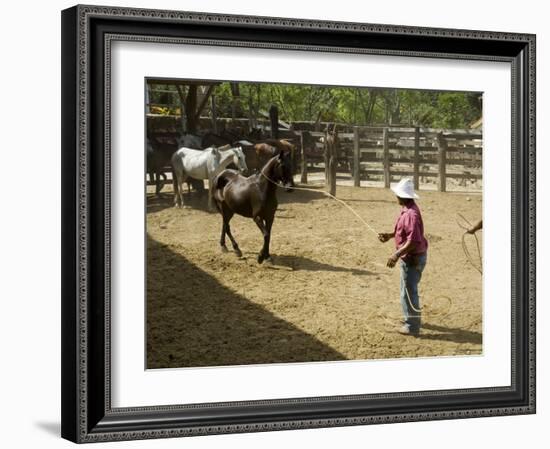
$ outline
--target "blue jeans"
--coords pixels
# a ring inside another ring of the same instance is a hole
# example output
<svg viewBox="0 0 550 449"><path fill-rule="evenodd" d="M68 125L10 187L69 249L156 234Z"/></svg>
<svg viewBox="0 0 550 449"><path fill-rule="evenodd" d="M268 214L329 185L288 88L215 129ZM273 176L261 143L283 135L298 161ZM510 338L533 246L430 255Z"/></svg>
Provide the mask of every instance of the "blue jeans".
<svg viewBox="0 0 550 449"><path fill-rule="evenodd" d="M425 267L427 259L427 253L416 256L411 256L409 261L405 261L401 259L400 264L401 269L400 286L400 299L403 310L405 324L412 331L419 331L421 324L420 299L418 293L418 284L421 279L422 273Z"/></svg>

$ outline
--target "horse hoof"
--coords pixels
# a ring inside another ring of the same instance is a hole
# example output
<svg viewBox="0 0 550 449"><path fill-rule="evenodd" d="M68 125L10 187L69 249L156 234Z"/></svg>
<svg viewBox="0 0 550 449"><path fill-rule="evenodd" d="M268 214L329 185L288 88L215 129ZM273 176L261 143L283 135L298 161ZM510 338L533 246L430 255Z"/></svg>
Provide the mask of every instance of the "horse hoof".
<svg viewBox="0 0 550 449"><path fill-rule="evenodd" d="M258 255L257 260L259 264L263 264L261 263L263 262L265 258L264 258L263 254L259 254L261 255Z"/></svg>
<svg viewBox="0 0 550 449"><path fill-rule="evenodd" d="M223 245L222 247L221 245L221 252L223 253L227 253L228 251L227 247Z"/></svg>
<svg viewBox="0 0 550 449"><path fill-rule="evenodd" d="M266 268L274 268L274 266L275 266L272 258L270 257L264 257L263 261L262 266Z"/></svg>
<svg viewBox="0 0 550 449"><path fill-rule="evenodd" d="M242 253L239 249L235 249L235 253L237 257L241 258L242 257Z"/></svg>

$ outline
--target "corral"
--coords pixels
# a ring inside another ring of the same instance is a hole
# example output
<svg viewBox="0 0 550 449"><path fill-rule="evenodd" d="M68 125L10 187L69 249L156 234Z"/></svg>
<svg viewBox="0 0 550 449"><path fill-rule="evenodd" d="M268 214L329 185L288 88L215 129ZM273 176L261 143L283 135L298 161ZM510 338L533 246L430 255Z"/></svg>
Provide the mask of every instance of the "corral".
<svg viewBox="0 0 550 449"><path fill-rule="evenodd" d="M275 218L271 249L274 265L258 265L256 258L262 242L261 235L252 220L236 216L232 222L233 232L244 254L239 260L232 252L221 254L219 246L221 216L206 209L206 199L195 193L186 196L186 209L173 208L173 196L168 187L157 197L148 186L147 210L147 368L349 360L481 354L482 349L482 302L480 273L468 263L461 246L462 229L456 223L457 212L474 221L482 216L482 196L477 193L443 193L436 191L420 191L419 206L422 210L429 247L428 263L420 286L421 301L424 308L422 335L412 339L395 332L401 317L399 298L399 270L384 266L394 242L383 243L347 210L321 193L324 186L313 184L317 192L277 192L280 205ZM338 184L338 197L354 208L374 229L381 232L391 230L399 208L391 191L387 189L346 186Z"/></svg>

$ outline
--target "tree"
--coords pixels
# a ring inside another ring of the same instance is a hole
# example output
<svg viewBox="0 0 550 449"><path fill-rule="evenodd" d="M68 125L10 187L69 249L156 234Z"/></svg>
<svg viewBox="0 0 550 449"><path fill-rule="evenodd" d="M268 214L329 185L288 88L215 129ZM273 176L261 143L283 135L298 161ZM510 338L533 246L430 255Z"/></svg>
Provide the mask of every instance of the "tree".
<svg viewBox="0 0 550 449"><path fill-rule="evenodd" d="M264 83L224 82L216 87L216 99L217 113L218 117L239 117L248 116L254 127L261 111L268 111L272 104L277 105L280 119L287 122L300 121L310 121L318 124L315 129L320 130L320 122L334 122L361 125L388 124L405 124L409 126L416 126L450 128L464 128L482 116L481 92L449 92L407 89L379 88L341 87ZM189 85L180 91L181 96L185 94L183 102L185 111L193 109L193 86ZM167 100L166 90L171 86L158 85L159 92L151 91L151 104L161 100L161 91ZM196 125L187 113L186 126L191 130ZM175 107L168 110L175 114Z"/></svg>

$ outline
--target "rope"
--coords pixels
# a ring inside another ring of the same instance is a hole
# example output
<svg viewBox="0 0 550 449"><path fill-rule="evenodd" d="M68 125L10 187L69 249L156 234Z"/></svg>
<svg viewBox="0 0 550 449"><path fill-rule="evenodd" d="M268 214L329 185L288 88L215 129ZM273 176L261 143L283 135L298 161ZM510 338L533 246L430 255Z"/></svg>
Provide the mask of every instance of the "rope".
<svg viewBox="0 0 550 449"><path fill-rule="evenodd" d="M336 197L328 192L321 190L314 189L301 187L295 187L295 186L291 188L295 190L309 191L317 193L321 192L325 195L335 200L344 206L354 214L370 231L378 235L378 232L367 222L350 206L342 200ZM278 187L280 187L278 183L274 181L262 172L260 172L267 180L274 184Z"/></svg>
<svg viewBox="0 0 550 449"><path fill-rule="evenodd" d="M294 185L293 190L311 191L316 193L320 192L329 197L335 200L344 206L350 211L372 232L378 235L378 232L367 222L350 206L342 200L338 198L326 191L302 187L295 187ZM449 296L443 295L439 295L432 300L445 299L448 303L448 307L444 310L437 312L431 311L428 307L425 313L426 314L431 317L447 317L450 313L453 306L453 300ZM382 318L385 322L390 322L390 319L397 321L401 318L396 318L373 312L368 318ZM425 307L417 308L413 305L407 288L405 288L406 293L409 306L415 313L421 313ZM472 265L481 272L475 265L467 249L464 244L464 237L467 232L463 236L463 249ZM262 172L260 172L268 181L280 188L279 184L271 179ZM375 329L371 326L366 326L383 336L380 339L376 344L380 343L384 339L383 335L379 330ZM481 255L478 240L474 233L477 244L478 252L481 262ZM458 215L471 227L471 225L460 213ZM468 229L463 226L457 221L458 224L465 229ZM364 335L362 335L362 340L364 339Z"/></svg>
<svg viewBox="0 0 550 449"><path fill-rule="evenodd" d="M429 316L434 317L444 316L446 317L450 312L453 306L453 300L448 296L444 295L440 295L435 297L432 301L434 301L437 299L446 299L449 305L447 309L443 313L442 311L435 313L429 311L429 307L425 313L429 314ZM409 293L408 289L405 285L405 290L408 303L411 309L415 312L421 314L425 307L416 308L412 303Z"/></svg>
<svg viewBox="0 0 550 449"><path fill-rule="evenodd" d="M441 320L445 320L451 313L451 309L453 308L453 302L451 298L445 295L440 295L435 297L433 301L440 299L446 299L448 303L448 307L439 311L431 310L425 306L421 309L427 309L423 317L427 316L431 318L439 317ZM396 323L402 320L402 316L394 316L383 311L378 312L372 312L363 320L366 322L376 322L381 320L393 327ZM385 334L393 332L386 329L381 330L371 324L362 324L366 329L379 336L376 342L369 342L370 346L376 346L384 340ZM364 345L365 336L363 332L360 338ZM386 297L390 299L390 293L386 290ZM475 323L473 323L468 327L470 328ZM353 318L357 321L359 319ZM410 297L409 299L409 305L410 303Z"/></svg>
<svg viewBox="0 0 550 449"><path fill-rule="evenodd" d="M463 251L469 263L482 275L482 258L479 240L476 234L471 234L468 232L472 225L462 214L458 213L458 217L465 223L469 226L465 226L456 219L457 225L465 231L462 236L461 241ZM477 255L479 259L479 268L468 248L466 241L466 235L471 235L475 238L477 250Z"/></svg>

